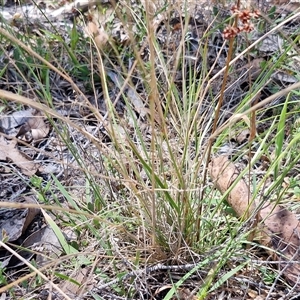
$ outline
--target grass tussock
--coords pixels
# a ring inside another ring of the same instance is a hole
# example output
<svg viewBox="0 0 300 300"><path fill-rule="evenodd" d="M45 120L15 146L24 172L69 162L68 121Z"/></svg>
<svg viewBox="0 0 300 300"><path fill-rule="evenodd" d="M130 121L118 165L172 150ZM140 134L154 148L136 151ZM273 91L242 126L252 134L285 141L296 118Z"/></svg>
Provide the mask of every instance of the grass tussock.
<svg viewBox="0 0 300 300"><path fill-rule="evenodd" d="M16 171L13 178L21 179L28 195L33 195L46 223L54 231L62 249L58 257L51 256L45 265L25 261L32 273L16 276L4 268L0 269L1 291L10 294L11 299L18 297L37 297L43 288L66 299L110 299L215 299L222 293L228 297L245 295L249 289L258 291L256 282L261 282L263 295L292 291L268 261L267 252L251 238L254 215L239 219L226 201L226 196L219 193L208 175L208 164L213 157L225 154L240 168L239 178L244 177L251 189L251 200L261 199L262 206L266 198L287 204L292 211L297 212L299 148L299 71L296 67L300 30L292 24L297 21L297 12L281 19L274 7L260 10L259 18L251 20L251 29L236 31L241 21L225 4L217 3L202 15L196 5L194 11L186 4L155 4L147 1L133 5L117 3L111 6L98 6L87 14L81 12L68 25L59 27L54 21L39 25L37 32L22 19L0 27L0 100L2 115L30 107L43 112L51 129L43 140L26 143L20 140L17 147L25 147L42 169L29 178ZM274 34L280 41L280 46L264 50L274 39ZM93 27L103 16L107 17L102 29ZM5 243L5 238L0 244L14 255L13 245ZM297 78L293 83L283 77ZM3 206L10 200L6 193ZM66 282L75 286L66 288Z"/></svg>

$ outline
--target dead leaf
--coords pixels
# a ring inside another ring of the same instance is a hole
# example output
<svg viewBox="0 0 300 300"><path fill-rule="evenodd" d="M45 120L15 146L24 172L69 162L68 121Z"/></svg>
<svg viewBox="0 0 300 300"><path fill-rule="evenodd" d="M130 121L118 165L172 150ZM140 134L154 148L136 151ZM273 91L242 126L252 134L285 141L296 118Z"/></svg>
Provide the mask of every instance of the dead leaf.
<svg viewBox="0 0 300 300"><path fill-rule="evenodd" d="M287 72L281 70L277 70L274 74L273 73L271 77L276 80L282 83L287 83L285 84L292 83L296 83L298 81L296 77L292 75L291 75Z"/></svg>
<svg viewBox="0 0 300 300"><path fill-rule="evenodd" d="M40 111L29 109L31 110L24 110L15 112L9 115L2 116L0 120L0 131L1 131L8 135L17 137L24 136L26 137L26 140L38 140L45 137L49 132L49 127L44 121L44 117Z"/></svg>
<svg viewBox="0 0 300 300"><path fill-rule="evenodd" d="M150 111L145 106L145 104L141 98L141 97L133 88L129 87L127 91L127 94L128 98L133 105L136 111L142 118L146 116Z"/></svg>
<svg viewBox="0 0 300 300"><path fill-rule="evenodd" d="M258 49L258 50L262 52L266 52L270 54L280 50L281 49L282 49L284 41L278 34L270 34L259 44Z"/></svg>
<svg viewBox="0 0 300 300"><path fill-rule="evenodd" d="M231 137L230 135L230 139L235 141L240 145L241 145L249 141L250 134L250 130L248 129L245 129L241 130L241 131L237 133L235 132Z"/></svg>
<svg viewBox="0 0 300 300"><path fill-rule="evenodd" d="M0 137L0 160L9 162L11 161L19 167L24 174L30 176L34 175L37 171L39 167L39 165L35 163L23 153L19 151L16 147L16 143L17 144L15 140L9 140L5 139L1 134Z"/></svg>
<svg viewBox="0 0 300 300"><path fill-rule="evenodd" d="M81 293L85 293L91 289L93 285L93 281L90 279L92 279L90 275L91 271L91 269L87 267L79 269L76 272L76 274L70 275L70 279L71 279L79 284L69 281L67 281L63 283L59 284L59 285L63 291L71 297L79 296Z"/></svg>
<svg viewBox="0 0 300 300"><path fill-rule="evenodd" d="M102 26L99 27L96 23L95 21L91 21L87 23L86 30L87 34L89 35L91 39L95 41L95 43L98 48L98 49L102 49L105 45L109 39L109 37L108 35Z"/></svg>
<svg viewBox="0 0 300 300"><path fill-rule="evenodd" d="M284 2L285 5L281 5L281 6L276 8L276 13L282 14L284 16L288 15L287 14L295 12L300 7L300 3L298 2L291 2L283 0L281 1Z"/></svg>
<svg viewBox="0 0 300 300"><path fill-rule="evenodd" d="M42 253L41 255L36 255L36 262L38 267L41 267L46 264L51 260L56 260L62 254L63 250L58 239L53 230L48 226L46 226L35 232L25 239L22 245L25 248L30 249L34 251Z"/></svg>
<svg viewBox="0 0 300 300"><path fill-rule="evenodd" d="M156 5L155 1L149 1L141 0L142 6L143 4L144 10L148 13L153 16L155 15L158 9L157 8L157 3Z"/></svg>
<svg viewBox="0 0 300 300"><path fill-rule="evenodd" d="M282 268L285 268L284 273L285 276L291 284L296 285L297 289L300 289L299 283L300 273L300 264L292 263L288 264L288 260L295 261L299 261L300 257L299 249L300 245L300 223L295 215L284 207L268 202L264 206L259 213L260 217L264 224L264 227L260 229L264 231L261 237L261 243L277 251L281 254L280 257L282 261Z"/></svg>
<svg viewBox="0 0 300 300"><path fill-rule="evenodd" d="M258 293L254 290L249 289L247 293L248 295L251 299L255 299L257 297Z"/></svg>
<svg viewBox="0 0 300 300"><path fill-rule="evenodd" d="M255 81L260 75L262 71L262 64L266 61L262 58L255 58L250 62L244 65L244 66L237 70L237 72L241 70L246 70L249 72L251 79L251 80ZM249 78L248 76L247 78Z"/></svg>
<svg viewBox="0 0 300 300"><path fill-rule="evenodd" d="M4 238L2 235L4 232L10 242L15 241L22 235L38 213L40 209L34 208L27 208L23 209L15 208L11 209L12 208L2 208L0 211L0 239ZM27 203L37 203L32 197L23 196L16 199L16 207L18 206L18 203L26 204ZM0 206L1 208L1 201Z"/></svg>
<svg viewBox="0 0 300 300"><path fill-rule="evenodd" d="M38 111L33 111L32 113L32 117L29 118L24 125L22 125L19 131L15 137L19 137L28 134L26 133L30 133L30 136L27 136L26 140L32 140L32 139L36 141L41 139L47 136L49 132L49 127L44 121L44 119L42 113Z"/></svg>
<svg viewBox="0 0 300 300"><path fill-rule="evenodd" d="M0 120L0 127L1 131L8 135L13 135L13 131L27 122L32 116L32 110L23 110L21 111L17 111L11 114L2 116Z"/></svg>
<svg viewBox="0 0 300 300"><path fill-rule="evenodd" d="M149 113L149 109L145 107L145 104L143 100L140 95L136 92L136 90L129 85L127 85L124 92L130 102L137 113L143 118ZM117 72L108 71L107 74L116 86L120 89L125 88L123 87L124 83L124 80L121 75L116 73Z"/></svg>
<svg viewBox="0 0 300 300"><path fill-rule="evenodd" d="M171 298L173 300L173 299L182 300L194 300L199 299L187 288L178 288L176 291L176 296ZM170 285L164 285L159 288L155 291L155 296L156 296L163 292L167 290L170 290L173 286L169 284Z"/></svg>

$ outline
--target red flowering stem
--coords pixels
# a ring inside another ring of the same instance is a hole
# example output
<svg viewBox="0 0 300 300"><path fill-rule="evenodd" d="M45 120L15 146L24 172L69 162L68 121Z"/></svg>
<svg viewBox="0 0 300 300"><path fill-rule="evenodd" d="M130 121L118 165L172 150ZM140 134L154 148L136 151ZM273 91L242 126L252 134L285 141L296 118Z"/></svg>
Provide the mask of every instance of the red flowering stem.
<svg viewBox="0 0 300 300"><path fill-rule="evenodd" d="M217 107L213 124L212 132L212 136L216 130L220 112L224 97L224 93L226 86L229 70L229 66L231 59L233 51L234 41L236 34L232 35L230 35L229 43L229 47L228 54L226 62L226 67L221 88L220 96ZM208 165L210 161L212 146L214 139L209 139L208 144L207 153L207 157L203 174L203 186L205 185L207 176ZM200 240L200 236L201 232L200 227L200 223L202 212L202 206L200 203L198 211L199 219L198 218L196 227L198 228L198 232L197 239ZM239 17L236 13L234 21L233 28L237 28ZM200 202L201 204L204 196L204 189L200 189L202 190L200 194ZM240 0L237 0L237 1L236 7L238 11L240 7Z"/></svg>

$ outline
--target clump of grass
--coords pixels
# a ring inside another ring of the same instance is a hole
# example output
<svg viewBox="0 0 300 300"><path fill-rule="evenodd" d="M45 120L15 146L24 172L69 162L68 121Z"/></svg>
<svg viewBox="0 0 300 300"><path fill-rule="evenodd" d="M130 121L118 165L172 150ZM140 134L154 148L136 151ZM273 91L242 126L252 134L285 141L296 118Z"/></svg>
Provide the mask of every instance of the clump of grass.
<svg viewBox="0 0 300 300"><path fill-rule="evenodd" d="M53 130L53 134L67 149L71 161L55 158L63 167L63 173L49 177L47 184L40 178L31 178L34 187L32 191L44 205L54 205L65 208L53 211L56 218L55 222L49 222L62 243L66 243L62 233L65 228L72 228L76 235L76 242L64 248L65 254L80 258L83 253L90 252L88 260L83 263L91 266L93 275L103 284L112 280L110 292L122 297L143 298L150 294L151 288L140 291L144 283L138 276L131 282L123 280L128 272L162 262L166 265L192 263L196 264L166 294L165 299L170 299L195 272L202 280L195 290L198 299L205 299L244 268L251 265L250 260L252 254L244 245L254 245L248 238L251 222L243 222L235 217L224 200L216 191L207 177L207 166L212 155L228 140L228 136L239 127L250 129L250 141L235 157L241 157L256 148L256 152L244 173L253 183L254 196L264 192L264 185L273 174L274 182L268 190L268 195L277 194L284 178L295 166L299 160L298 154L288 156L289 150L295 149L299 138L297 133L288 141L284 152L284 125L288 118L300 112L298 108L289 115L286 107L292 101L288 98L266 132L260 134L255 130L259 104L253 105L252 101L269 81L273 70L281 67L288 55L288 51L278 53L277 62L271 67L266 63L260 71L264 75L259 76L244 96L236 110L225 124L220 123L230 69L237 57L235 41L239 18L246 17L237 4L233 27L226 27L227 20L221 20L224 36L230 38L219 99L209 87L218 78L212 69L207 69L204 59L200 71L196 64L186 64L187 51L184 33L174 52L173 66L169 66L169 57L163 55L163 47L157 39L153 26L154 16L147 5L145 14L138 15L127 7L125 18L119 10L118 18L132 29L130 22L138 24L140 30L136 37L129 29L131 43L122 46L111 41L108 51L96 47L92 40L85 40L74 27L70 33L70 44L66 43L59 35L48 35L49 48L38 38L31 50L15 33L0 28L2 34L15 45L15 70L36 97L46 99L45 106L26 98L14 96L15 101L44 111L49 117ZM88 110L88 115L78 119L61 116L57 111L51 81L54 75L60 76L76 94L72 99L75 106L79 96L84 99L80 104ZM272 157L269 148L276 146L275 159L259 184L252 174L254 164L264 155ZM209 47L209 40L214 33L215 27L212 23L207 29L197 51L206 54ZM182 14L181 27L188 28L189 16ZM50 44L55 40L59 56L53 56ZM136 44L147 50L149 57L147 61ZM73 259L69 269L80 268ZM0 96L13 100L12 96L1 92ZM99 113L100 100L106 111ZM178 72L182 75L179 84L175 76ZM144 105L139 111L134 100ZM244 54L250 52L251 45L245 48ZM56 270L53 265L51 276L55 277ZM265 116L261 118L261 124L268 121ZM40 90L34 92L35 82ZM236 252L244 259L239 261ZM140 39L145 34L145 43ZM114 283L115 278L119 279L118 284ZM28 75L35 80L28 80Z"/></svg>

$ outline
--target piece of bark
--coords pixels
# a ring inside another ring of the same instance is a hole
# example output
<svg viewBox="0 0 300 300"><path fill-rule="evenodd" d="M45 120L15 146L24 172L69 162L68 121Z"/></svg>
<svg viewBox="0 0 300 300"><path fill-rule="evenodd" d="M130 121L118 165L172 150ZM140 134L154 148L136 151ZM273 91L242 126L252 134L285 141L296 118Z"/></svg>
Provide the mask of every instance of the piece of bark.
<svg viewBox="0 0 300 300"><path fill-rule="evenodd" d="M228 160L227 156L220 156L212 161L209 166L209 172L211 177L214 181L219 191L223 194L230 188L235 181L239 175L237 168ZM251 199L248 186L242 178L232 189L228 195L228 199L227 200L229 204L234 210L239 217L245 217L254 211L255 207L254 203L250 203Z"/></svg>
<svg viewBox="0 0 300 300"><path fill-rule="evenodd" d="M292 285L298 290L300 290L300 257L299 253L300 243L300 226L299 222L294 214L283 207L272 202L266 201L262 205L257 201L251 201L250 189L242 178L236 184L235 181L240 173L233 163L225 156L221 156L213 159L209 165L209 173L216 186L223 195L234 183L234 186L228 194L228 202L235 211L239 217L248 217L253 214L256 219L256 239L263 245L269 248L269 252L279 261L280 266L280 270L287 280Z"/></svg>

